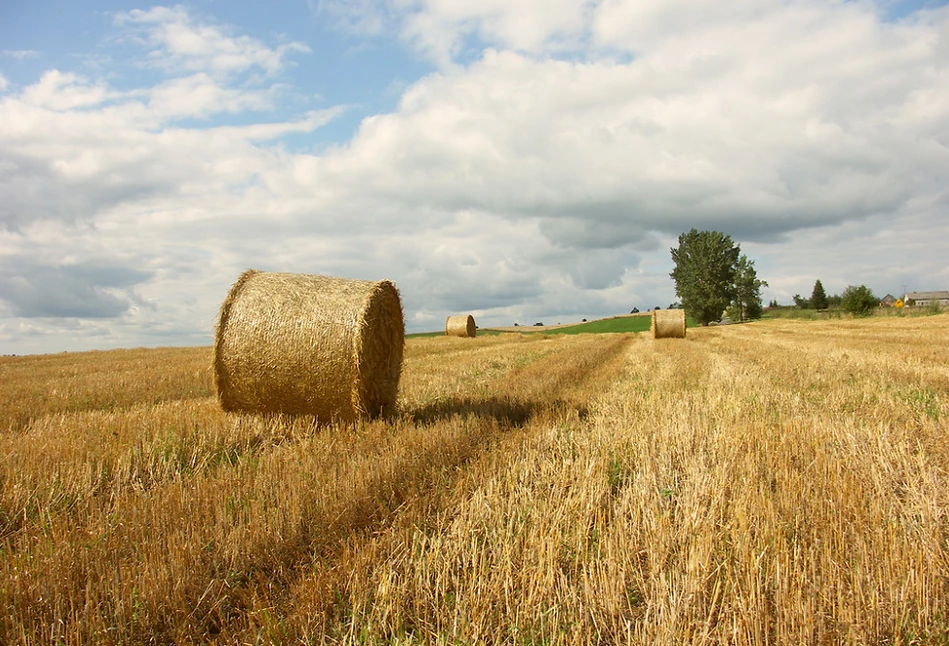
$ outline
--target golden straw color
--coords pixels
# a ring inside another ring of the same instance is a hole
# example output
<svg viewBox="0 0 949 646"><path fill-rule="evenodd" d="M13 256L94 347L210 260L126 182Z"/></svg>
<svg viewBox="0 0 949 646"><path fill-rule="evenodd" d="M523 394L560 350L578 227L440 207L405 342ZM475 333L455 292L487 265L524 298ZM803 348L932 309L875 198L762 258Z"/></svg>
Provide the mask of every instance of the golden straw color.
<svg viewBox="0 0 949 646"><path fill-rule="evenodd" d="M322 421L346 421L394 413L404 349L404 322L399 292L393 283L386 280L375 282L324 276L249 270L239 277L222 305L216 330L214 350L214 377L219 400L225 411L312 415Z"/></svg>
<svg viewBox="0 0 949 646"><path fill-rule="evenodd" d="M669 338L685 338L686 334L686 318L685 311L681 309L669 309L667 310L655 310L652 312L651 331L654 339Z"/></svg>
<svg viewBox="0 0 949 646"><path fill-rule="evenodd" d="M476 335L476 325L473 316L469 315L457 315L447 317L446 321L445 332L447 336L453 336L474 338Z"/></svg>

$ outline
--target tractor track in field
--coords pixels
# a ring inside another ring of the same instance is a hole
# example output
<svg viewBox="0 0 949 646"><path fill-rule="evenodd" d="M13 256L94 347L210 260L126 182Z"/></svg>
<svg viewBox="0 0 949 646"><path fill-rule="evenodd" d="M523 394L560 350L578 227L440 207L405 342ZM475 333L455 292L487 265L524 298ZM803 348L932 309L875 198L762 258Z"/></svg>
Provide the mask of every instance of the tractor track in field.
<svg viewBox="0 0 949 646"><path fill-rule="evenodd" d="M23 526L5 540L12 567L24 573L4 595L20 611L0 628L0 635L29 631L28 626L48 626L63 617L62 608L96 608L97 615L63 628L87 639L133 614L136 620L123 626L125 637L164 641L213 637L229 643L232 637L252 635L246 612L264 596L277 615L295 612L292 591L307 581L326 591L319 599L321 616L329 618L341 611L339 596L345 589L345 573L337 565L350 550L407 523L433 524L473 463L501 463L504 455L559 417L585 418L590 384L609 380L611 371L624 361L631 335L589 337L568 342L566 348L541 341L532 344L518 360L483 373L451 395L405 409L393 418L342 428L318 430L243 454L237 453L215 468L155 482L146 489L124 491L107 502L92 496L45 517L42 525ZM307 447L331 440L338 446L333 455L307 456ZM187 634L169 617L189 615ZM93 589L79 593L76 581L100 581ZM133 613L127 605L134 589L140 597ZM99 571L100 564L115 561L119 570ZM312 583L313 572L320 572L321 584Z"/></svg>
<svg viewBox="0 0 949 646"><path fill-rule="evenodd" d="M295 618L289 623L308 626L304 632L322 632L350 610L348 599L353 560L379 549L400 549L398 537L421 527L433 532L446 517L447 508L497 470L502 469L519 454L518 447L546 429L567 419L582 425L591 403L582 393L597 391L599 384L609 382L626 361L631 335L585 339L567 358L560 352L543 353L529 362L470 386L473 391L487 384L488 396L460 395L402 413L405 420L419 431L433 433L452 426L456 430L422 452L417 452L365 489L362 499L339 521L346 526L345 540L332 544L312 543L281 588L267 602ZM233 639L251 638L252 634L240 626L231 626ZM385 504L379 507L379 491L386 492ZM318 596L304 591L321 590Z"/></svg>

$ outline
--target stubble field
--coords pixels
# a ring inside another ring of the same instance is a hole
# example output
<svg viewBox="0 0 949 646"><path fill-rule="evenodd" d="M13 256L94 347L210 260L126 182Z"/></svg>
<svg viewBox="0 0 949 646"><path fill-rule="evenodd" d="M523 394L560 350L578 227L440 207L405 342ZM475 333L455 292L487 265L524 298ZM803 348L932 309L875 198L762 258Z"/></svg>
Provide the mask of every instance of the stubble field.
<svg viewBox="0 0 949 646"><path fill-rule="evenodd" d="M0 644L225 644L417 643L572 644L946 644L949 631L949 314L930 317L807 322L777 321L689 330L686 340L654 340L647 334L505 334L467 339L440 337L408 340L396 418L345 426L317 426L305 419L224 414L213 397L210 347L0 358Z"/></svg>

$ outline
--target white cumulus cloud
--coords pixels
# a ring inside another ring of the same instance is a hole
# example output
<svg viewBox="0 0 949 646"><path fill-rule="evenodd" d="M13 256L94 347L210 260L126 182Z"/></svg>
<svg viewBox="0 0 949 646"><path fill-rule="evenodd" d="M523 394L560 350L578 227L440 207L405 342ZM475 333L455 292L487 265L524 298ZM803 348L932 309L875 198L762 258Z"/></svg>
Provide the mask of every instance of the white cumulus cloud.
<svg viewBox="0 0 949 646"><path fill-rule="evenodd" d="M323 0L314 9L356 38L395 38L433 62L434 72L407 84L395 108L364 118L350 139L328 147L306 145L311 134L344 112L344 106L318 106L280 75L291 64L306 65L306 44L266 43L178 7L126 12L115 17L120 41L139 45L142 64L158 76L121 89L110 78L53 69L23 87L5 87L0 98L0 237L0 340L23 351L49 348L61 338L73 346L209 341L216 311L231 282L247 267L396 281L402 291L409 329L439 329L448 313L472 311L481 325L571 320L666 305L675 300L668 249L690 227L722 230L739 242L779 300L808 291L818 277L830 292L864 281L880 292L949 287L944 248L949 204L949 10L937 7L893 20L876 4L757 0L660 5L630 0L468 3L431 0L343 3ZM300 107L297 113L277 119L289 96Z"/></svg>

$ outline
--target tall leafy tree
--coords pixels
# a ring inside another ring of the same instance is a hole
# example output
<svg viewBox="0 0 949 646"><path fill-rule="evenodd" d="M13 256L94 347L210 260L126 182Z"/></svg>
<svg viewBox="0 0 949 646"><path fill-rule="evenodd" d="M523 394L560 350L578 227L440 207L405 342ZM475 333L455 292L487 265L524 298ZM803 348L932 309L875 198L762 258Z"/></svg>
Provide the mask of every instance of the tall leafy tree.
<svg viewBox="0 0 949 646"><path fill-rule="evenodd" d="M675 266L670 275L674 280L676 293L688 315L704 326L719 319L735 295L735 276L740 250L729 236L717 231L699 231L694 228L687 233L681 234L678 239L679 247L670 249Z"/></svg>
<svg viewBox="0 0 949 646"><path fill-rule="evenodd" d="M818 310L827 309L829 305L825 291L819 278L814 285L810 302L811 307Z"/></svg>
<svg viewBox="0 0 949 646"><path fill-rule="evenodd" d="M766 281L758 279L754 265L754 261L748 259L745 254L741 254L736 264L734 282L734 297L731 309L736 314L739 321L761 318L763 309L761 295L761 287L769 285Z"/></svg>
<svg viewBox="0 0 949 646"><path fill-rule="evenodd" d="M841 306L847 312L857 315L866 315L879 305L879 300L867 286L863 285L856 286L852 285L848 285L845 289L842 295Z"/></svg>

